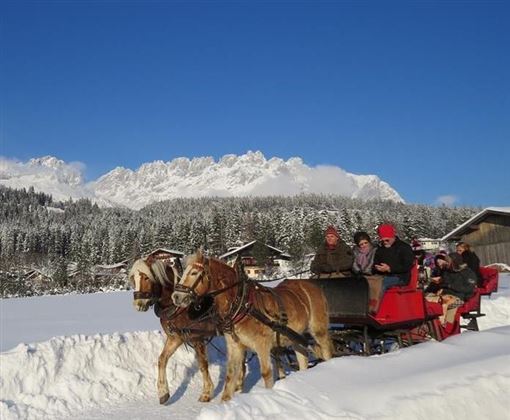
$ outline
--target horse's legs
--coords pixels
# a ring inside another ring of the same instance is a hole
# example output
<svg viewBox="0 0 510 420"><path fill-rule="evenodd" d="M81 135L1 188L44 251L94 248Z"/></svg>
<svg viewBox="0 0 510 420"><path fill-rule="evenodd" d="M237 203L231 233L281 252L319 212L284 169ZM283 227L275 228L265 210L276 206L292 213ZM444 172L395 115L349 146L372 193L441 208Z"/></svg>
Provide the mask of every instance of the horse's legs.
<svg viewBox="0 0 510 420"><path fill-rule="evenodd" d="M271 359L271 337L261 337L259 342L256 344L259 344L255 350L256 350L259 359L261 375L264 380L265 386L267 388L272 388L274 384L274 380L273 375Z"/></svg>
<svg viewBox="0 0 510 420"><path fill-rule="evenodd" d="M315 347L315 352L318 357L324 360L328 360L332 358L332 350L333 346L328 332L329 320L328 314L323 308L319 307L320 308L311 308L316 310L316 312L312 317L310 323L310 333L315 340L317 344Z"/></svg>
<svg viewBox="0 0 510 420"><path fill-rule="evenodd" d="M308 368L308 355L305 355L300 352L296 351L295 352L295 353L299 368L299 370L304 370Z"/></svg>
<svg viewBox="0 0 510 420"><path fill-rule="evenodd" d="M176 335L168 335L162 351L159 357L158 364L158 393L160 404L164 404L169 398L169 392L167 380L167 374L166 370L168 361L171 356L182 343L182 339Z"/></svg>
<svg viewBox="0 0 510 420"><path fill-rule="evenodd" d="M321 330L311 333L318 345L315 348L317 356L324 360L328 360L332 358L332 343L327 330L325 331Z"/></svg>
<svg viewBox="0 0 510 420"><path fill-rule="evenodd" d="M329 317L326 298L320 290L307 288L305 290L308 297L311 311L310 312L310 316L309 329L310 333L318 345L315 348L316 355L324 360L328 360L332 358L332 350L333 346L328 332L329 324Z"/></svg>
<svg viewBox="0 0 510 420"><path fill-rule="evenodd" d="M244 349L244 353L241 361L240 372L238 375L235 390L236 393L238 391L242 392L243 390L244 381L246 374L246 349Z"/></svg>
<svg viewBox="0 0 510 420"><path fill-rule="evenodd" d="M227 349L227 367L224 390L222 397L222 401L227 401L231 399L235 388L238 384L238 380L241 370L241 366L244 361L245 350L243 345L239 342L230 334L225 334Z"/></svg>
<svg viewBox="0 0 510 420"><path fill-rule="evenodd" d="M278 379L284 379L286 376L282 360L282 352L276 347L271 350L271 354L275 362L275 364L278 374Z"/></svg>
<svg viewBox="0 0 510 420"><path fill-rule="evenodd" d="M202 340L198 340L193 342L199 366L200 371L202 375L203 382L203 386L202 393L199 399L200 402L210 402L213 389L213 383L210 376L208 366L207 349L205 344Z"/></svg>

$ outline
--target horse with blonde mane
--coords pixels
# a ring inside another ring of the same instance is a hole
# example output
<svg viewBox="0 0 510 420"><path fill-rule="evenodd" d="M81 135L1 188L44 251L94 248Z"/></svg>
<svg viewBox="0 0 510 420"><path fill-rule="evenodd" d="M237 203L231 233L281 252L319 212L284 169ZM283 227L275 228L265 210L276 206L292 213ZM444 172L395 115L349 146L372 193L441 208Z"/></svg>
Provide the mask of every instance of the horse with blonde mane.
<svg viewBox="0 0 510 420"><path fill-rule="evenodd" d="M318 357L327 360L331 358L331 344L328 333L329 320L326 298L320 289L307 280L285 280L274 288L265 287L240 275L239 271L216 259L205 257L199 251L188 258L188 262L180 281L176 284L172 298L176 306L183 307L190 305L197 299L207 296L213 296L218 318L218 328L222 329L226 339L228 354L226 378L222 401L227 401L231 399L239 379L245 351L247 347L257 353L259 359L261 372L266 388L271 388L274 383L271 361L271 350L276 347L293 345L296 351L296 342L287 337L300 336L307 330L316 341L315 351ZM308 355L302 350L295 353L300 370L308 368Z"/></svg>
<svg viewBox="0 0 510 420"><path fill-rule="evenodd" d="M174 283L178 275L177 264L173 261L170 265L152 257L146 259L139 259L135 261L129 273L129 278L134 289L134 299L133 303L136 310L141 311L147 311L152 305L156 306L161 325L166 335L166 340L158 361L158 380L157 385L160 404L166 403L170 398L166 371L168 360L183 343L189 343L194 347L203 381L203 389L198 401L207 402L211 400L213 389L213 384L209 374L206 343L207 339L217 334L214 324L208 320L208 316L200 313L200 308L190 308L196 311L195 316L190 317L193 312L176 307L173 303L171 297L174 290Z"/></svg>

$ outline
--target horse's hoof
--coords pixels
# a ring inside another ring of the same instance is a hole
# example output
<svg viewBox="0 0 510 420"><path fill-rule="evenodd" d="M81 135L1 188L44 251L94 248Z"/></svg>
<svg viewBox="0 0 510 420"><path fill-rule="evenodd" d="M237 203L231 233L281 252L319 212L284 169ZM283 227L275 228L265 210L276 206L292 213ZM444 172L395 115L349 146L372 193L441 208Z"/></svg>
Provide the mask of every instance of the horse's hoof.
<svg viewBox="0 0 510 420"><path fill-rule="evenodd" d="M159 398L160 405L161 404L165 404L169 399L169 393L167 393L165 394Z"/></svg>
<svg viewBox="0 0 510 420"><path fill-rule="evenodd" d="M221 401L223 402L227 402L231 400L231 396L222 396L222 397Z"/></svg>
<svg viewBox="0 0 510 420"><path fill-rule="evenodd" d="M208 395L201 395L199 399L199 402L210 402L211 400L210 396Z"/></svg>

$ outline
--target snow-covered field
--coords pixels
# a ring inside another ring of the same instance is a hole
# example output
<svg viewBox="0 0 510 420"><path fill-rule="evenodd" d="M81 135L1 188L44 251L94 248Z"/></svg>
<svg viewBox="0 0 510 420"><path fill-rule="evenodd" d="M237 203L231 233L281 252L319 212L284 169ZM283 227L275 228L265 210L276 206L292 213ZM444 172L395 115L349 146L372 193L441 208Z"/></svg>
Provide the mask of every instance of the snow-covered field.
<svg viewBox="0 0 510 420"><path fill-rule="evenodd" d="M429 342L380 356L339 358L321 364L305 372L296 372L277 382L273 390L265 390L260 382L256 358L250 360L245 392L226 404L219 403L223 382L224 366L223 341L217 338L209 348L212 377L216 384L214 402L207 404L197 402L202 382L192 352L182 347L169 362L170 402L165 406L159 406L156 390L156 366L163 339L157 318L151 312L144 314L136 313L131 304L132 296L129 292L83 295L54 296L0 300L0 416L2 420L23 418L124 419L168 418L177 419L424 419L508 419L510 411L508 392L510 388L510 273L500 276L500 290L492 298L483 300L482 307L487 316L479 320L481 332L467 332L442 342Z"/></svg>

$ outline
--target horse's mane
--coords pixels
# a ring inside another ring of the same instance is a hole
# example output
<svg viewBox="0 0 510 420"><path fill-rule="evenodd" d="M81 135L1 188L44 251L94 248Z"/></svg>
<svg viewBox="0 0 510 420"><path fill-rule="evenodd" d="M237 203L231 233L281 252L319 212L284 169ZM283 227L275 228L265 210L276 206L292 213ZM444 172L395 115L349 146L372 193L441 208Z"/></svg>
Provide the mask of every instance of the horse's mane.
<svg viewBox="0 0 510 420"><path fill-rule="evenodd" d="M144 259L140 259L135 261L129 273L129 277L137 271L144 273L149 279L153 283L159 283L163 286L173 285L173 279L169 279L166 272L166 267L165 263L159 260L154 260L150 268L148 264Z"/></svg>

